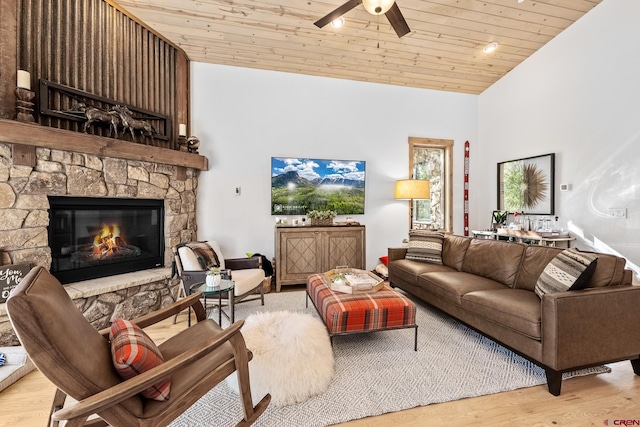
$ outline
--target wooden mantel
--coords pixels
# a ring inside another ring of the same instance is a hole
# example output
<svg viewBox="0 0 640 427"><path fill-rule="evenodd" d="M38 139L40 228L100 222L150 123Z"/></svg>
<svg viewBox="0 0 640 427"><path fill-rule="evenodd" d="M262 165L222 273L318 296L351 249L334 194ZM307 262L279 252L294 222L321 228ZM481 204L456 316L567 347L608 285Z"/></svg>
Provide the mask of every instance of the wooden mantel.
<svg viewBox="0 0 640 427"><path fill-rule="evenodd" d="M208 170L208 157L196 154L163 148L156 147L109 138L21 122L13 120L0 119L0 142L71 151L101 156L153 162L203 170Z"/></svg>

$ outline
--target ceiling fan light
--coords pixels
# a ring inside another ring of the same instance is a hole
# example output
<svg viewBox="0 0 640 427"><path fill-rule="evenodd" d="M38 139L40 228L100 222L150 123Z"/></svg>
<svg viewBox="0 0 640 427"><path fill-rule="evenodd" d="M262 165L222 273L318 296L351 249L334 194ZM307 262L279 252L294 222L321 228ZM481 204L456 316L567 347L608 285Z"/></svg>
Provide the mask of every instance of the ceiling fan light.
<svg viewBox="0 0 640 427"><path fill-rule="evenodd" d="M362 2L364 7L367 11L373 15L381 15L386 13L394 4L395 0L363 0Z"/></svg>
<svg viewBox="0 0 640 427"><path fill-rule="evenodd" d="M345 23L345 19L341 16L332 21L330 25L334 28L338 29L343 27Z"/></svg>
<svg viewBox="0 0 640 427"><path fill-rule="evenodd" d="M494 52L498 47L500 45L496 42L490 42L483 48L483 52L487 54L490 53Z"/></svg>

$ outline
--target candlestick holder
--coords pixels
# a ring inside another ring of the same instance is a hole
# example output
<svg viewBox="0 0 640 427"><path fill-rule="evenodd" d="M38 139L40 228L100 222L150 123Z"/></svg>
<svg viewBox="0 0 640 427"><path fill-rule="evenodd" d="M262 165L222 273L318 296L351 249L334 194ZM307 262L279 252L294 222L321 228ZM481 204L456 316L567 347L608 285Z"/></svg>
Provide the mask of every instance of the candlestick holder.
<svg viewBox="0 0 640 427"><path fill-rule="evenodd" d="M188 152L188 144L187 140L185 136L180 135L177 140L179 147L179 151L186 152Z"/></svg>
<svg viewBox="0 0 640 427"><path fill-rule="evenodd" d="M16 109L17 115L16 120L24 122L28 122L32 123L36 121L35 120L33 114L34 108L34 104L32 101L35 96L35 92L25 88L17 87L15 91L16 97Z"/></svg>

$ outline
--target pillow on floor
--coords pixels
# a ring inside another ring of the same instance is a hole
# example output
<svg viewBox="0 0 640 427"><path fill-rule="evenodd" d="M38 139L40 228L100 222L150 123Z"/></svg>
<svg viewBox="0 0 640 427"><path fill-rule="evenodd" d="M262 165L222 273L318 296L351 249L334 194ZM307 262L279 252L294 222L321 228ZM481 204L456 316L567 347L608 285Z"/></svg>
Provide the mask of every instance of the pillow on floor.
<svg viewBox="0 0 640 427"><path fill-rule="evenodd" d="M542 298L543 294L581 289L585 287L593 274L597 265L597 255L590 253L581 252L577 249L565 249L553 258L547 265L538 279L535 288L536 294Z"/></svg>
<svg viewBox="0 0 640 427"><path fill-rule="evenodd" d="M444 237L443 233L427 231L428 230L411 230L409 233L409 243L405 258L417 261L443 265L442 252Z"/></svg>
<svg viewBox="0 0 640 427"><path fill-rule="evenodd" d="M111 344L112 359L115 367L121 378L126 380L151 369L163 363L163 358L158 348L148 335L140 327L129 321L117 318L113 321L109 336ZM141 392L144 397L160 401L165 401L169 400L171 380L167 379L156 384Z"/></svg>

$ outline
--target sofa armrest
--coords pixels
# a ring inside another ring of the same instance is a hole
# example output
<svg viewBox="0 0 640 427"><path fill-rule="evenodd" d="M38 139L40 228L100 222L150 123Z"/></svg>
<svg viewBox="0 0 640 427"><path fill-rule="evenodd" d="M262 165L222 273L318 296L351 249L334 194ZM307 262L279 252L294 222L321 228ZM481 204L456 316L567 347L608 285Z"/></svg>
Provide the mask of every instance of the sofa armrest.
<svg viewBox="0 0 640 427"><path fill-rule="evenodd" d="M542 300L542 319L543 363L553 369L560 371L572 368L634 358L640 355L640 305L640 287L629 285L594 288L543 295Z"/></svg>
<svg viewBox="0 0 640 427"><path fill-rule="evenodd" d="M404 247L400 248L388 248L388 262L389 262L400 259L404 259L407 251L407 247Z"/></svg>
<svg viewBox="0 0 640 427"><path fill-rule="evenodd" d="M256 269L262 268L262 258L258 256L248 258L225 258L225 268L233 270Z"/></svg>

